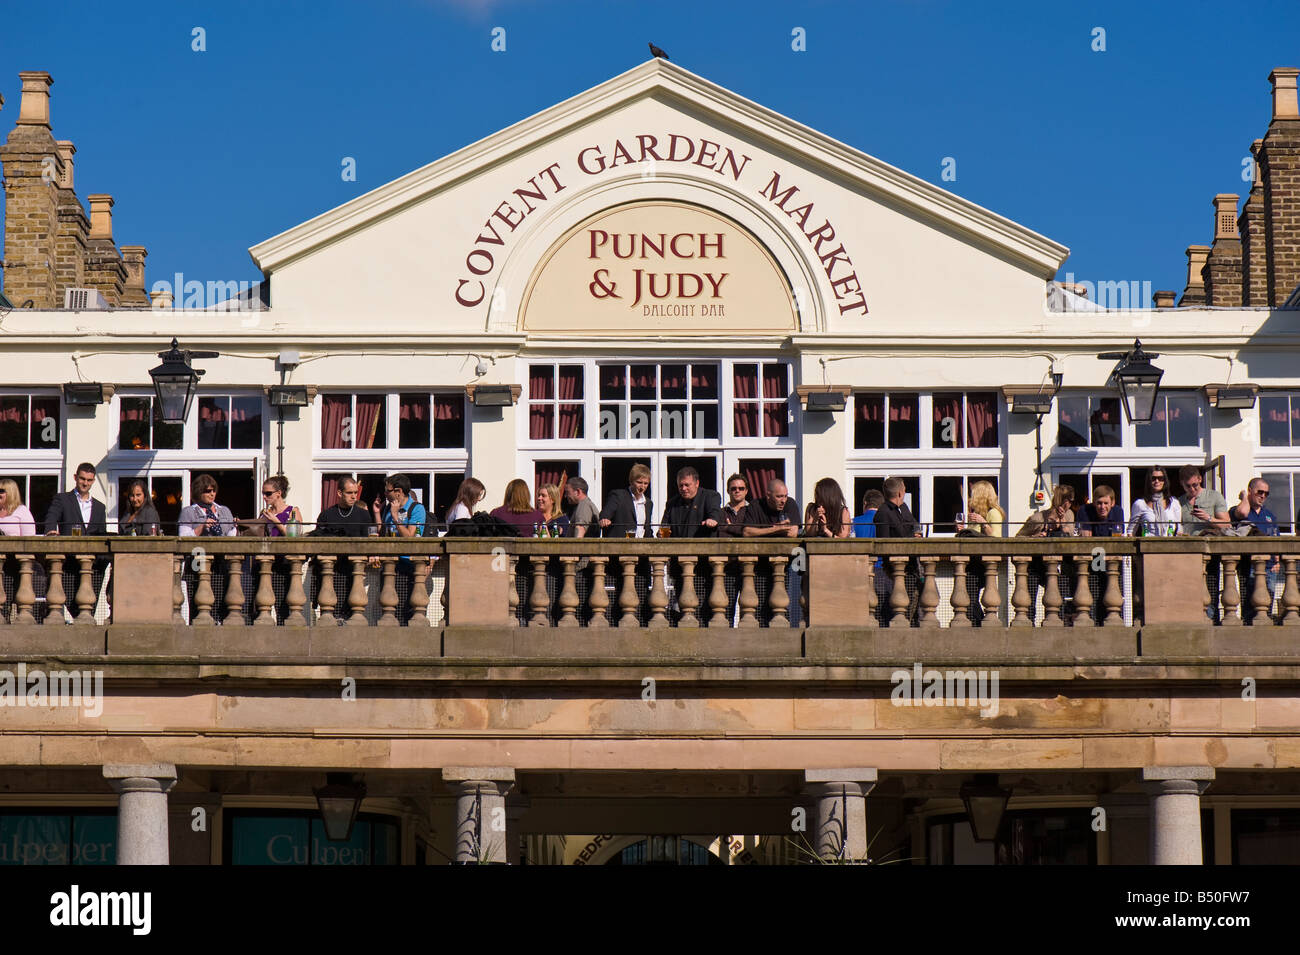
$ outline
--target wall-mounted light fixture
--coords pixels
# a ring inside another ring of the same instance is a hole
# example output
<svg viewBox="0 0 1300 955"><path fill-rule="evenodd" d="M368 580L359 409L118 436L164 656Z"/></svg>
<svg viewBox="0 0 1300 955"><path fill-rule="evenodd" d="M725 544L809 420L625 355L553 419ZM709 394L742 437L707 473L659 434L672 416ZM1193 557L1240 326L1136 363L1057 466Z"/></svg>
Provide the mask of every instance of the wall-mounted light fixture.
<svg viewBox="0 0 1300 955"><path fill-rule="evenodd" d="M65 404L72 406L95 406L104 403L104 387L102 383L96 382L76 382L63 384L63 392Z"/></svg>
<svg viewBox="0 0 1300 955"><path fill-rule="evenodd" d="M306 386L288 385L277 385L270 387L268 391L270 404L274 407L306 407L309 403L308 390Z"/></svg>
<svg viewBox="0 0 1300 955"><path fill-rule="evenodd" d="M1204 385L1204 390L1212 406L1220 410L1242 410L1254 408L1259 390L1259 385L1246 383L1235 385Z"/></svg>
<svg viewBox="0 0 1300 955"><path fill-rule="evenodd" d="M522 391L521 386L510 384L473 384L465 387L475 407L508 407L513 405L518 399Z"/></svg>

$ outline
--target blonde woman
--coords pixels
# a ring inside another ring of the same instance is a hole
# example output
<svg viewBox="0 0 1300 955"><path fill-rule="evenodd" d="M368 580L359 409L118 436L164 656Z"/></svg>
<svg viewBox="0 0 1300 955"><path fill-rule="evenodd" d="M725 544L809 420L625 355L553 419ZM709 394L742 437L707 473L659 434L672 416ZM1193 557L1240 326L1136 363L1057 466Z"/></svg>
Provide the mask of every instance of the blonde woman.
<svg viewBox="0 0 1300 955"><path fill-rule="evenodd" d="M570 520L563 512L561 504L562 499L558 485L550 484L539 485L536 495L536 507L543 515L550 537L565 537Z"/></svg>
<svg viewBox="0 0 1300 955"><path fill-rule="evenodd" d="M985 537L1001 537L1005 513L999 506L996 491L989 481L977 481L971 486L965 522L958 522L956 526L958 532L968 529Z"/></svg>
<svg viewBox="0 0 1300 955"><path fill-rule="evenodd" d="M22 502L21 494L15 480L7 479L0 479L0 533L9 536L36 536L36 531L34 519L30 511Z"/></svg>

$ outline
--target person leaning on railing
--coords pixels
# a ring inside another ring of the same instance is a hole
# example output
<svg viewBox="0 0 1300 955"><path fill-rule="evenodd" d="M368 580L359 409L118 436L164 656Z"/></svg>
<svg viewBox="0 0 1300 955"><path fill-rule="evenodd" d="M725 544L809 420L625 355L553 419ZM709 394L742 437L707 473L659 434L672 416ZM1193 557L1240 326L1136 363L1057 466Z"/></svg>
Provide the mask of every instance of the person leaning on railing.
<svg viewBox="0 0 1300 955"><path fill-rule="evenodd" d="M34 536L36 532L34 518L30 511L22 502L20 491L15 480L7 479L0 479L0 534L11 536Z"/></svg>
<svg viewBox="0 0 1300 955"><path fill-rule="evenodd" d="M1000 508L996 491L989 481L978 481L971 485L964 521L955 522L957 536L983 538L1002 537L1005 512ZM986 580L986 567L983 559L978 555L972 555L967 563L966 586L969 602L969 615L972 622L978 624L983 618L981 595Z"/></svg>
<svg viewBox="0 0 1300 955"><path fill-rule="evenodd" d="M193 481L191 487L192 503L181 510L178 520L178 536L237 536L238 524L229 508L216 502L218 487L216 480L209 474L200 474Z"/></svg>
<svg viewBox="0 0 1300 955"><path fill-rule="evenodd" d="M1072 487L1062 484L1053 489L1050 507L1046 510L1032 512L1017 533L1016 537L1078 537L1074 512L1072 506L1076 495ZM1034 556L1027 566L1027 571L1030 606L1035 606L1039 589L1046 577L1046 564L1042 557ZM1072 600L1075 568L1073 558L1064 554L1058 581L1059 591L1063 601Z"/></svg>
<svg viewBox="0 0 1300 955"><path fill-rule="evenodd" d="M828 477L820 480L814 486L813 500L808 503L804 516L804 532L806 536L840 539L849 537L853 524L851 512L846 503L841 487L834 479Z"/></svg>
<svg viewBox="0 0 1300 955"><path fill-rule="evenodd" d="M1134 501L1128 533L1141 536L1174 536L1182 525L1182 507L1173 493L1167 470L1156 465L1149 472L1142 496Z"/></svg>

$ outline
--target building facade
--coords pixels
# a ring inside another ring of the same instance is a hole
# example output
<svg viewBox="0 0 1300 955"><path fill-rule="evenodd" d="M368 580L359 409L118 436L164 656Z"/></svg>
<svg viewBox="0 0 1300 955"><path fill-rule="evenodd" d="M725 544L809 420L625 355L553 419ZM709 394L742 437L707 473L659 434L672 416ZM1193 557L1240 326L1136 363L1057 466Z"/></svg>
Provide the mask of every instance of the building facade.
<svg viewBox="0 0 1300 955"><path fill-rule="evenodd" d="M165 528L190 501L193 477L211 473L237 517L255 516L265 476L284 473L305 515L332 505L342 476L361 479L364 506L397 471L438 516L468 473L485 482L491 508L514 476L534 487L581 475L598 500L646 463L656 520L685 464L711 489L740 473L753 491L780 477L802 506L819 478L835 477L856 515L865 492L899 476L927 537L916 544L784 547L591 542L548 562L522 542L499 553L446 539L383 553L382 572L354 577L323 607L315 588L348 554L322 544L214 543L212 581L181 543L6 544L11 665L59 650L104 673L103 713L28 709L5 731L7 862L61 852L104 860L118 791L170 796L173 861L411 863L494 855L483 832L502 832L500 853L534 862L783 862L835 852L922 862L1268 861L1300 844L1296 683L1293 538L1269 543L1283 570L1265 602L1245 576L1256 554L1195 541L1051 551L1007 540L972 550L953 536L974 482L990 481L1015 533L1041 484L1072 484L1080 501L1105 484L1127 510L1153 466L1200 465L1231 503L1255 474L1270 481L1270 506L1290 535L1300 491L1300 312L1285 307L1299 283L1296 70L1273 71L1273 113L1246 204L1216 196L1214 246L1189 249L1189 282L1180 302L1112 310L1051 282L1069 254L1064 246L663 61L656 59L251 248L264 282L216 306L207 288L147 282L144 246L114 246L111 195L75 196L72 142L53 139L49 74L25 72L18 121L1 151L6 193L5 312L0 319L0 468L38 515L88 460L113 527L129 480L146 480ZM185 348L214 350L185 424L162 422L148 371L174 336ZM1139 337L1165 371L1151 423L1129 423L1101 353L1128 350ZM368 795L347 846L320 839L313 791L329 772L364 775ZM1000 680L980 707L925 704L931 661ZM997 841L974 841L960 792L993 773L1011 796ZM399 556L439 560L412 622L388 605ZM803 585L763 590L728 604L767 568L790 566ZM1061 581L1100 558L1091 609ZM1012 413L1015 396L1052 393L1047 415ZM1221 577L1201 595L1177 599L1178 580L1200 580L1206 565ZM75 404L64 383L102 384L102 400ZM305 388L306 406L272 405L271 388ZM57 598L35 584L81 570ZM685 559L697 560L697 589L672 576ZM1243 410L1219 401L1230 386L1257 400ZM917 666L916 709L896 692ZM955 641L965 621L984 639L975 649ZM976 563L991 575L962 602ZM876 598L872 576L892 577L894 593ZM112 563L113 593L91 570Z"/></svg>

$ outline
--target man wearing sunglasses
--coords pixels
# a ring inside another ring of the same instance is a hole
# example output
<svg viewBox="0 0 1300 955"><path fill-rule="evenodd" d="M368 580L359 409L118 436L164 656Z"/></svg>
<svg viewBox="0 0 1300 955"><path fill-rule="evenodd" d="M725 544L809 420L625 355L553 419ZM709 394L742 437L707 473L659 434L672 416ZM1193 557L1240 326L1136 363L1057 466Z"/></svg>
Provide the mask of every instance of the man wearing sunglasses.
<svg viewBox="0 0 1300 955"><path fill-rule="evenodd" d="M1245 528L1253 526L1255 534L1266 536L1279 536L1280 530L1276 517L1265 505L1270 493L1268 482L1261 477L1255 477L1248 484L1247 490L1239 495L1239 504L1232 508L1230 512L1234 527L1244 532ZM1255 615L1252 598L1254 587L1254 562L1242 561L1239 565L1239 575L1241 579L1242 612L1244 620L1248 621ZM1279 557L1273 556L1266 566L1266 579L1269 595L1275 594L1278 577Z"/></svg>

